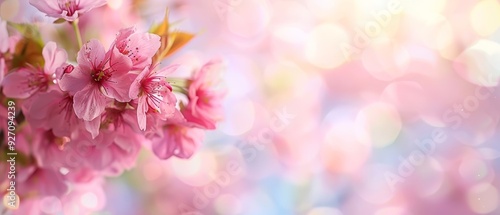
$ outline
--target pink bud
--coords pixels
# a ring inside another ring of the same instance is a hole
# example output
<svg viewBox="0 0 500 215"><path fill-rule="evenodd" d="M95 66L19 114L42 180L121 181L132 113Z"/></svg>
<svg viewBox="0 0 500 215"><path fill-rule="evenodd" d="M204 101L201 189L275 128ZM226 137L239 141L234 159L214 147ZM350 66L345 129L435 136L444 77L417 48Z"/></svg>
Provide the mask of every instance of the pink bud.
<svg viewBox="0 0 500 215"><path fill-rule="evenodd" d="M74 70L74 66L70 64L71 65L66 66L64 69L64 73L70 73Z"/></svg>

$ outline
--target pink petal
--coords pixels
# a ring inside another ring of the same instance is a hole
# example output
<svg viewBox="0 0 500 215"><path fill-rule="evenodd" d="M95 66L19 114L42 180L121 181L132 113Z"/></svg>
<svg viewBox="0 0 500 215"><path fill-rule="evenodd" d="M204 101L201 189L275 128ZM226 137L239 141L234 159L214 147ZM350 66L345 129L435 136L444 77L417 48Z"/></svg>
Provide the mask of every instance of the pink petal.
<svg viewBox="0 0 500 215"><path fill-rule="evenodd" d="M84 13L89 11L95 8L103 6L107 3L107 0L80 0L79 3L79 13Z"/></svg>
<svg viewBox="0 0 500 215"><path fill-rule="evenodd" d="M5 77L2 82L3 88L3 92L7 97L14 98L25 99L29 97L35 93L38 89L38 88L33 87L29 87L29 83L27 79L31 76L31 72L29 70L25 69L20 69L20 70L13 72L10 73L6 76Z"/></svg>
<svg viewBox="0 0 500 215"><path fill-rule="evenodd" d="M132 68L132 61L127 57L119 52L117 48L113 48L111 54L109 63L114 75L120 76L125 74L129 72Z"/></svg>
<svg viewBox="0 0 500 215"><path fill-rule="evenodd" d="M91 134L92 138L96 138L99 134L99 130L101 121L101 117L99 116L94 119L90 121L84 121L85 129Z"/></svg>
<svg viewBox="0 0 500 215"><path fill-rule="evenodd" d="M172 117L174 113L176 110L176 106L177 100L175 96L172 92L167 92L163 97L163 102L164 103L160 104L160 114L162 115L162 119L166 119L168 117ZM148 99L148 101L151 102L153 102Z"/></svg>
<svg viewBox="0 0 500 215"><path fill-rule="evenodd" d="M172 74L173 73L178 69L180 65L176 64L175 65L171 65L163 68L154 72L153 76L158 76L167 77L167 76Z"/></svg>
<svg viewBox="0 0 500 215"><path fill-rule="evenodd" d="M135 27L128 27L130 28L121 29L118 34L114 42L113 46L116 46L119 50L123 50L126 47L127 43L127 38L135 32Z"/></svg>
<svg viewBox="0 0 500 215"><path fill-rule="evenodd" d="M139 127L141 130L145 130L146 128L146 114L148 110L148 106L146 101L146 97L144 96L142 96L138 98L137 116L138 124L139 122Z"/></svg>
<svg viewBox="0 0 500 215"><path fill-rule="evenodd" d="M51 0L29 0L29 3L35 7L40 11L47 14L49 16L53 17L57 17L62 11L59 6L57 1Z"/></svg>
<svg viewBox="0 0 500 215"><path fill-rule="evenodd" d="M61 112L53 113L53 116L50 121L52 131L56 136L63 137L63 136L70 137L73 132L80 126L80 122L79 120L74 113L72 109L73 113ZM60 123L62 122L66 122L64 124Z"/></svg>
<svg viewBox="0 0 500 215"><path fill-rule="evenodd" d="M172 134L165 134L169 136L164 137L164 139L157 141L153 141L152 144L152 149L154 153L158 158L163 159L167 159L173 156L175 151L177 147L177 143L176 138L172 137L174 135L170 136Z"/></svg>
<svg viewBox="0 0 500 215"><path fill-rule="evenodd" d="M171 116L170 116L165 119L167 125L168 124L182 124L186 122L186 120L180 111L176 109Z"/></svg>
<svg viewBox="0 0 500 215"><path fill-rule="evenodd" d="M91 165L91 167L97 170L103 170L109 166L113 161L112 155L110 150L109 147L104 148L100 149L96 149L96 147L91 146L90 145L88 150L92 153L89 153L87 162Z"/></svg>
<svg viewBox="0 0 500 215"><path fill-rule="evenodd" d="M135 33L130 36L128 45L126 51L133 63L133 69L141 69L148 65L152 63L152 58L158 50L161 44L159 36L155 34L145 33Z"/></svg>
<svg viewBox="0 0 500 215"><path fill-rule="evenodd" d="M80 67L82 67L97 70L102 69L104 65L107 61L107 56L104 48L101 43L97 40L95 39L90 40L90 41L83 45L82 49L78 52L77 61Z"/></svg>
<svg viewBox="0 0 500 215"><path fill-rule="evenodd" d="M205 82L207 82L211 83L217 80L220 80L220 76L221 76L224 69L225 65L221 59L215 59L206 63L195 76L199 76L196 78Z"/></svg>
<svg viewBox="0 0 500 215"><path fill-rule="evenodd" d="M136 131L136 132L140 130L140 129L138 126L137 116L136 111L132 110L125 110L122 115L123 120L129 125L132 130Z"/></svg>
<svg viewBox="0 0 500 215"><path fill-rule="evenodd" d="M52 91L45 93L41 93L33 99L32 105L28 108L28 111L24 112L27 120L34 128L50 128L51 126L48 120L51 116L51 112L53 109L54 105L58 102L61 97L62 92L58 91Z"/></svg>
<svg viewBox="0 0 500 215"><path fill-rule="evenodd" d="M44 58L45 62L44 68L44 72L49 75L53 74L56 70L60 66L67 61L67 54L65 50L58 48L57 47L56 43L51 41L47 43L43 49L42 54Z"/></svg>
<svg viewBox="0 0 500 215"><path fill-rule="evenodd" d="M130 76L128 75L123 75L123 76L116 78L113 77L112 79L103 84L103 93L107 96L111 98L113 98L119 101L120 102L128 102L131 100L129 96L129 90L132 81Z"/></svg>
<svg viewBox="0 0 500 215"><path fill-rule="evenodd" d="M90 121L102 114L105 109L108 100L100 91L95 85L89 85L82 90L78 92L74 95L74 101L73 106L77 117L82 119L86 121Z"/></svg>
<svg viewBox="0 0 500 215"><path fill-rule="evenodd" d="M73 94L81 90L85 87L91 84L91 76L89 68L83 68L77 65L71 73L68 73L62 76L61 81L60 79L59 84L60 88L64 91L67 91Z"/></svg>
<svg viewBox="0 0 500 215"><path fill-rule="evenodd" d="M27 187L21 186L20 191L22 194L23 192L28 193L34 190L38 191L39 195L46 196L60 196L67 192L68 187L66 183L64 183L64 179L62 175L57 171L50 169L37 168L24 183L24 185Z"/></svg>
<svg viewBox="0 0 500 215"><path fill-rule="evenodd" d="M185 159L191 157L196 149L197 149L199 144L203 142L204 136L204 132L202 129L182 127L183 126L168 126L164 132L164 138L159 140L153 141L152 149L156 156L161 159L167 159L172 156L176 156Z"/></svg>
<svg viewBox="0 0 500 215"><path fill-rule="evenodd" d="M129 93L129 97L132 99L136 99L139 95L141 91L141 83L144 78L148 75L150 74L150 69L151 68L147 67L142 70L142 71L135 79L130 86Z"/></svg>
<svg viewBox="0 0 500 215"><path fill-rule="evenodd" d="M35 98L33 103L28 112L27 115L34 119L44 119L48 117L53 107L53 105L61 100L63 96L62 92L56 90L52 90L52 91L45 93L41 93Z"/></svg>

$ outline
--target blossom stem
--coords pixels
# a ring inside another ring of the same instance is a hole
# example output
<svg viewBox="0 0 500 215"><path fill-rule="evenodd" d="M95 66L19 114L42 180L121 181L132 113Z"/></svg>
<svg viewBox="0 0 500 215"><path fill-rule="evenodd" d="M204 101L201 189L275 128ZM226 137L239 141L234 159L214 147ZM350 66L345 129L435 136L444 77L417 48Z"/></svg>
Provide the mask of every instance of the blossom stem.
<svg viewBox="0 0 500 215"><path fill-rule="evenodd" d="M72 22L72 24L73 28L75 32L78 43L78 48L81 49L83 44L82 41L82 39L78 24L78 19Z"/></svg>
<svg viewBox="0 0 500 215"><path fill-rule="evenodd" d="M181 93L187 95L188 93L188 92L185 88L174 85L172 85L172 91L175 92Z"/></svg>
<svg viewBox="0 0 500 215"><path fill-rule="evenodd" d="M187 87L189 84L189 80L180 78L168 78L166 79L169 84L173 86L182 87Z"/></svg>

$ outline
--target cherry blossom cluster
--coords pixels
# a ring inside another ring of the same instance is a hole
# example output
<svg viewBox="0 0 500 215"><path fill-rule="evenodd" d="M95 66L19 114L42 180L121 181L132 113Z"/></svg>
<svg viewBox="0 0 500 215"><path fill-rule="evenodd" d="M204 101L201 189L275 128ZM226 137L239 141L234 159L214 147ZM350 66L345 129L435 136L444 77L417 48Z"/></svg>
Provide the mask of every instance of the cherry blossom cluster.
<svg viewBox="0 0 500 215"><path fill-rule="evenodd" d="M166 51L164 43L168 39L168 32L141 32L132 27L120 30L110 47L105 47L98 39L90 39L80 47L76 55L76 61L69 61L67 51L55 41L42 42L39 53L26 58L25 48L37 45L36 41L8 27L8 23L0 20L0 71L1 95L0 116L2 123L0 132L5 136L7 122L6 105L7 101L15 101L18 110L16 114L17 134L16 146L18 151L17 180L20 198L31 196L64 196L69 187L102 180L103 176L116 176L133 166L141 149L150 149L160 160L172 157L189 158L203 141L205 130L215 129L217 121L221 120L221 103L224 93L218 87L221 72L224 66L221 60L212 60L201 66L190 65L189 77L181 78L177 74L183 65L169 65L159 53ZM74 25L79 17L93 9L104 5L106 0L30 0L31 5L47 15ZM1 144L2 153L6 152L5 144ZM8 166L2 162L0 169L4 169Z"/></svg>

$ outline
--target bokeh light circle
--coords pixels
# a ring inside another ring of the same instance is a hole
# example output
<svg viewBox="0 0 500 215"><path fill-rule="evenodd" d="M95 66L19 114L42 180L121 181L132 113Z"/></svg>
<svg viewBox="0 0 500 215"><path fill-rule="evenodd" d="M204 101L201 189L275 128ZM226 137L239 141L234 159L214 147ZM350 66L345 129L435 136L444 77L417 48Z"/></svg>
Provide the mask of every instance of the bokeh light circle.
<svg viewBox="0 0 500 215"><path fill-rule="evenodd" d="M372 41L369 47L364 50L362 56L362 61L365 68L373 77L379 80L386 81L390 81L403 76L406 72L410 58L410 56L408 52L404 46L396 44L386 37L381 37Z"/></svg>
<svg viewBox="0 0 500 215"><path fill-rule="evenodd" d="M471 210L476 213L481 214L487 214L492 212L498 208L500 200L497 188L492 185L488 183L482 183L474 186L468 190L467 197L467 202Z"/></svg>
<svg viewBox="0 0 500 215"><path fill-rule="evenodd" d="M98 199L97 195L95 193L91 192L87 192L81 196L80 199L80 204L89 209L95 209L99 206Z"/></svg>
<svg viewBox="0 0 500 215"><path fill-rule="evenodd" d="M341 48L341 44L348 44L349 40L347 33L340 27L334 24L326 23L315 27L310 33L306 42L305 52L307 60L313 65L323 69L332 69L337 67L344 63L348 57L344 55Z"/></svg>
<svg viewBox="0 0 500 215"><path fill-rule="evenodd" d="M492 34L499 29L500 25L500 3L496 0L483 0L481 1L477 1L476 5L473 8L470 14L470 20L472 27L476 33L482 36L488 36Z"/></svg>
<svg viewBox="0 0 500 215"><path fill-rule="evenodd" d="M358 195L363 199L368 202L374 204L383 204L387 202L392 199L395 193L396 189L391 187L388 180L387 175L390 173L395 172L387 166L382 164L373 164L367 166L360 172L359 177L355 184L355 190Z"/></svg>
<svg viewBox="0 0 500 215"><path fill-rule="evenodd" d="M14 21L13 19L17 16L19 12L20 2L19 0L4 0L0 5L0 17L4 20Z"/></svg>
<svg viewBox="0 0 500 215"><path fill-rule="evenodd" d="M360 110L356 118L356 122L358 126L359 132L358 137L360 141L365 142L371 143L374 147L379 148L385 147L391 144L395 141L399 134L401 130L402 126L402 122L399 114L396 108L389 104L381 102L376 102L369 105Z"/></svg>
<svg viewBox="0 0 500 215"><path fill-rule="evenodd" d="M176 177L183 182L191 186L203 186L208 184L214 180L212 176L216 173L217 163L214 157L214 155L208 152L198 151L189 159L182 159L172 158L171 166Z"/></svg>
<svg viewBox="0 0 500 215"><path fill-rule="evenodd" d="M55 214L61 211L62 209L62 203L60 199L54 196L45 196L47 197L43 197L40 201L40 210L45 213L50 214Z"/></svg>
<svg viewBox="0 0 500 215"><path fill-rule="evenodd" d="M460 163L458 169L460 175L464 181L468 184L473 184L481 182L491 182L494 178L494 171L490 169L486 162L480 159L472 157L464 157Z"/></svg>

